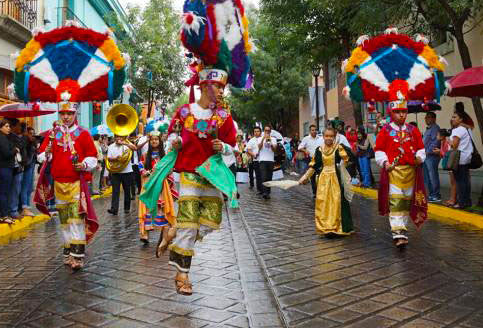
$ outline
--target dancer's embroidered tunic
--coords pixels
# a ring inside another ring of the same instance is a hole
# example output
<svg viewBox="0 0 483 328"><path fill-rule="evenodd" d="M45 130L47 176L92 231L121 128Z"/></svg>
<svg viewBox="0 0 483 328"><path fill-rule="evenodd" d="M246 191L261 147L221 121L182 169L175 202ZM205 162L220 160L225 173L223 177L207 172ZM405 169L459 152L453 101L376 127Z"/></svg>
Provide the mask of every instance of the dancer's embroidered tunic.
<svg viewBox="0 0 483 328"><path fill-rule="evenodd" d="M167 195L161 194L158 203L158 212L157 216L153 218L143 202L139 200L138 213L139 225L140 233L141 237L146 237L148 231L161 228L162 227L168 225L168 221L165 216L164 211L164 207L166 202L164 198ZM175 183L172 175L168 175L167 182L170 188L169 188L172 197L174 201L178 198L178 194L175 188ZM148 180L149 176L145 174L147 173L146 166L146 155L143 155L141 159L143 166L141 170L142 182L143 186ZM151 168L154 170L155 165L159 162L161 158L158 152L152 152Z"/></svg>
<svg viewBox="0 0 483 328"><path fill-rule="evenodd" d="M327 234L347 235L353 233L353 225L349 202L345 195L346 191L350 191L350 176L347 171L353 172L354 159L351 160L350 154L350 149L346 149L343 145L337 144L331 146L324 145L316 149L314 156L309 165L309 169L303 180L308 180L316 172L321 172L318 178L315 206L315 224L317 233L325 235ZM347 164L348 170L345 169ZM340 165L341 160L344 161Z"/></svg>
<svg viewBox="0 0 483 328"><path fill-rule="evenodd" d="M58 209L64 243L64 256L84 257L86 241L94 231L89 231L89 228L85 221L87 207L85 198L86 194L81 192L80 172L75 171L72 160L73 153L71 147L73 147L78 157L78 162L83 163L85 167L84 178L88 181L92 178L89 172L96 168L97 164L97 151L92 138L88 131L75 124L67 130L57 127L54 132L55 139L54 139L50 156L46 159L45 150L49 143L49 138L46 137L39 150L39 161L48 160L51 162L51 172L54 182L54 189L57 209Z"/></svg>
<svg viewBox="0 0 483 328"><path fill-rule="evenodd" d="M409 124L405 124L400 127L393 122L384 126L377 136L375 150L375 157L377 164L382 168L386 162L394 166L392 170L388 172L389 180L389 219L394 240L401 238L408 239L406 234L414 188L416 175L415 162L417 156L423 163L426 156L423 141L420 131L415 127Z"/></svg>
<svg viewBox="0 0 483 328"><path fill-rule="evenodd" d="M221 221L223 200L221 192L194 171L211 156L215 154L212 141L217 138L224 143L223 154L229 154L236 141L236 129L230 113L223 109L212 110L203 108L195 103L181 107L175 114L169 127L169 133L175 132L177 127L181 127L180 136L182 140L182 147L178 155L174 170L180 173L180 180L177 222L177 234L170 247L170 264L176 266L181 272L190 272L191 258L194 254L194 247L196 240L200 240L210 232L219 228Z"/></svg>

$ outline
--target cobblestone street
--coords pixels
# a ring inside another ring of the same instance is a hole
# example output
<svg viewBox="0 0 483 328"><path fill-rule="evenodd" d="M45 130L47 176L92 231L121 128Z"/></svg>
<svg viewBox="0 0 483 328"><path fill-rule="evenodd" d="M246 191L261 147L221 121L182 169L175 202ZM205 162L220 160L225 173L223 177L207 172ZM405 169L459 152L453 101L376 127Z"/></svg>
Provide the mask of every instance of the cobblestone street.
<svg viewBox="0 0 483 328"><path fill-rule="evenodd" d="M435 220L428 220L421 232L411 231L409 248L404 252L397 251L392 244L386 219L376 216L376 201L355 197L352 207L357 233L346 238L326 239L315 235L313 220L313 204L308 187L297 187L287 192L273 189L271 200L264 200L244 186L240 186L242 209L225 216L222 230L211 235L198 247L191 274L195 292L190 298L175 294L173 278L175 273L167 264L167 256L156 260L154 253L156 236L152 235L150 245L144 248L139 241L136 214L114 217L105 214L110 199L94 201L102 224L94 241L88 248L88 262L84 271L73 274L62 265L60 238L56 220L37 225L22 239L0 247L0 305L0 327L261 327L453 327L466 328L483 327L483 232L467 226L442 223Z"/></svg>

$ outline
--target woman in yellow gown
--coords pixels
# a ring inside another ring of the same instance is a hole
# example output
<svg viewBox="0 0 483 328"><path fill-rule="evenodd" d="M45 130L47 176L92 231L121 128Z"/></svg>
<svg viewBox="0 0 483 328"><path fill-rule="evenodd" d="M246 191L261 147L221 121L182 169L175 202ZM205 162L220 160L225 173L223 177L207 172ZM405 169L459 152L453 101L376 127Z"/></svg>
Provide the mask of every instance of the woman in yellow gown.
<svg viewBox="0 0 483 328"><path fill-rule="evenodd" d="M304 184L310 181L310 177L317 172L321 172L318 178L317 185L317 191L315 205L315 222L317 234L325 235L348 235L353 233L353 225L349 201L352 197L350 186L350 176L347 169L354 175L353 163L355 163L351 151L340 144L335 143L336 132L333 128L329 128L324 131L324 141L323 145L317 148L314 156L309 165L309 169L299 181L300 184Z"/></svg>

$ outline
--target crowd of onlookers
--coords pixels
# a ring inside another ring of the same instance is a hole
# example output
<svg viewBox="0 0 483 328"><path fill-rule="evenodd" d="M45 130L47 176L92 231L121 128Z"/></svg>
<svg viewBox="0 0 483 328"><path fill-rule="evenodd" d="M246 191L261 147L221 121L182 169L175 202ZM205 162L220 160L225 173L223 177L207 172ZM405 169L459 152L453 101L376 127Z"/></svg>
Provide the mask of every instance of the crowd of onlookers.
<svg viewBox="0 0 483 328"><path fill-rule="evenodd" d="M16 220L24 216L32 216L31 205L31 196L33 189L33 185L35 166L37 159L37 149L38 143L36 138L34 129L14 118L4 119L0 121L0 219L2 223L12 223Z"/></svg>
<svg viewBox="0 0 483 328"><path fill-rule="evenodd" d="M470 162L472 154L475 150L472 143L474 123L470 116L465 112L463 103L457 102L455 106L453 115L448 123L449 129L442 128L436 123L437 113L428 111L425 115L426 127L420 129L423 135L423 140L427 156L423 165L425 184L428 190L428 201L437 203L441 202L440 172L442 160L452 148L459 151L459 162L454 169L448 170L450 181L450 197L442 203L448 206L456 208L466 208L472 206L471 195ZM338 142L350 148L356 160L358 177L352 180L354 185L366 188L375 187L375 181L371 166L371 160L375 155L373 148L378 133L385 123L389 123L389 119L384 117L382 113L378 112L374 124L366 124L355 129L350 126L345 126L344 122L337 120L328 122L328 126L334 127L338 132L337 138ZM295 155L293 159L295 170L298 174L303 174L307 169L316 148L322 144L322 138L317 132L315 125L309 127L311 132L300 141L297 135L291 140L291 148ZM311 184L315 196L316 186L314 177ZM366 133L369 128L375 133L370 135ZM410 122L411 124L417 127L417 122Z"/></svg>

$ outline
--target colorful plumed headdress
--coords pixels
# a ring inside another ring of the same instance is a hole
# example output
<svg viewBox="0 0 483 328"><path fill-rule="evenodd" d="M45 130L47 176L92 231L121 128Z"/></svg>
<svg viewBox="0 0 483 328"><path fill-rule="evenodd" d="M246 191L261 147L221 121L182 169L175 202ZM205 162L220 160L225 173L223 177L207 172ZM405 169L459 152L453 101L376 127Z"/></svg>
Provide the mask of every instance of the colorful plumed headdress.
<svg viewBox="0 0 483 328"><path fill-rule="evenodd" d="M434 100L438 102L446 87L444 76L445 62L444 58L438 56L432 48L428 45L429 41L423 35L417 35L415 41L405 34L399 34L396 28L388 28L384 34L371 38L362 35L357 41L358 47L354 49L350 58L343 63L342 71L346 72L347 85L342 92L356 102L389 102L389 109L400 109L407 108L407 101L414 100L428 102Z"/></svg>
<svg viewBox="0 0 483 328"><path fill-rule="evenodd" d="M253 50L253 44L249 36L248 27L248 21L241 0L185 0L183 11L181 38L183 44L197 59L196 63L191 65L191 70L195 73L192 79L187 82L188 87L206 82L216 82L224 85L228 83L237 88L244 88L248 89L252 87L253 79L250 62L248 55Z"/></svg>
<svg viewBox="0 0 483 328"><path fill-rule="evenodd" d="M123 56L108 32L100 33L93 30L77 26L72 22L68 22L68 26L57 28L48 32L35 31L33 39L29 41L16 60L14 80L16 97L26 102L32 101L51 102L69 102L112 101L120 96L126 77L125 67L129 56Z"/></svg>

